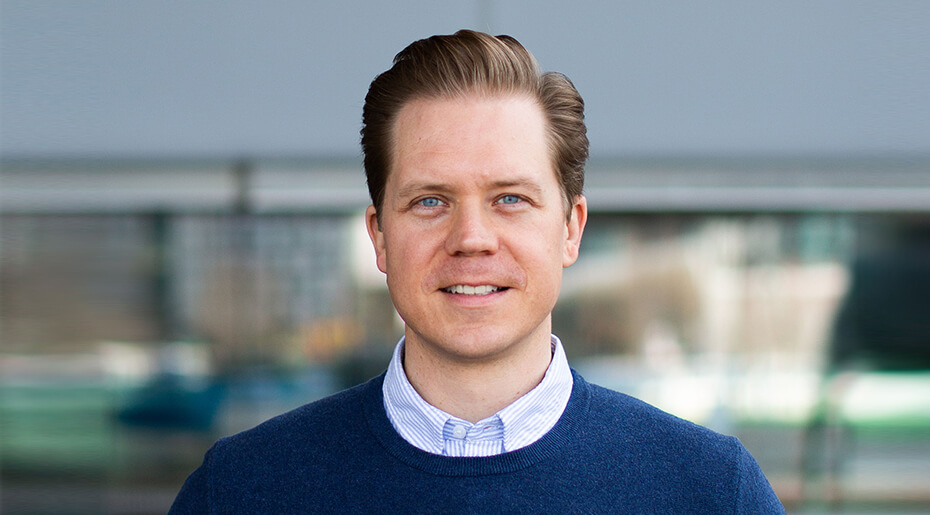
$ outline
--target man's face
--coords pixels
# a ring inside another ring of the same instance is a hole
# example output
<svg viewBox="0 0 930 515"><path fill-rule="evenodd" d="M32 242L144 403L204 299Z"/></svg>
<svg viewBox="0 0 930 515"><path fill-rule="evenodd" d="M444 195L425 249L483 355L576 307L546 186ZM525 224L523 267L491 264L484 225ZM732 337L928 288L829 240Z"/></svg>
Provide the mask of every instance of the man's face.
<svg viewBox="0 0 930 515"><path fill-rule="evenodd" d="M548 147L544 115L536 102L525 96L469 96L463 98L414 100L400 110L394 129L395 145L382 208L380 229L374 207L368 208L367 221L380 270L386 274L391 297L406 326L407 343L454 361L497 360L531 345L548 345L552 312L560 289L562 269L575 262L587 212L584 197L574 199L569 220Z"/></svg>

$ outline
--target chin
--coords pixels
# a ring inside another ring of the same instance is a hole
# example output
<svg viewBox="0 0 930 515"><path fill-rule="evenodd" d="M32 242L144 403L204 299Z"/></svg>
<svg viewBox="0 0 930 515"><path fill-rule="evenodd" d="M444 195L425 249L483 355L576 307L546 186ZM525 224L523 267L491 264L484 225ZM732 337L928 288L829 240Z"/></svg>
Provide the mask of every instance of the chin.
<svg viewBox="0 0 930 515"><path fill-rule="evenodd" d="M523 345L532 340L532 335L509 334L505 332L493 331L485 327L481 329L462 329L454 334L440 335L418 334L416 337L422 345L426 346L454 361L472 362L493 361L506 357L519 351Z"/></svg>

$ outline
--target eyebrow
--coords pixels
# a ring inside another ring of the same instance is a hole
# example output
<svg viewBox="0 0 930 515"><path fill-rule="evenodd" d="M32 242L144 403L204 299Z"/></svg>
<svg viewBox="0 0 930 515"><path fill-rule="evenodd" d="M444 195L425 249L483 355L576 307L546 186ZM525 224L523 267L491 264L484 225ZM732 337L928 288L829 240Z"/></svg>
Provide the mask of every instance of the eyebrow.
<svg viewBox="0 0 930 515"><path fill-rule="evenodd" d="M437 182L413 182L400 188L394 196L398 198L404 198L411 197L424 192L450 193L452 189L447 183ZM493 181L490 185L490 189L504 189L516 187L528 189L533 194L537 196L542 196L542 187L536 182L527 178L508 178Z"/></svg>
<svg viewBox="0 0 930 515"><path fill-rule="evenodd" d="M414 181L407 184L397 190L396 196L404 196L413 195L423 191L445 191L449 189L448 184L437 182L418 182Z"/></svg>
<svg viewBox="0 0 930 515"><path fill-rule="evenodd" d="M492 187L495 189L503 189L517 187L528 189L534 194L538 196L542 196L542 188L538 183L532 180L517 178L518 179L506 180L499 180L492 183Z"/></svg>

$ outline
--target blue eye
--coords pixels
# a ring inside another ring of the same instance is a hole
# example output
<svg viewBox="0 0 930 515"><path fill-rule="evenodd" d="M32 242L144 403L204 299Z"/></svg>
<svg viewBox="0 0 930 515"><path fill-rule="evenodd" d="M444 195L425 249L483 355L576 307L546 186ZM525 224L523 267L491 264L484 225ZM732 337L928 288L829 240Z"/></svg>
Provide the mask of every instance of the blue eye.
<svg viewBox="0 0 930 515"><path fill-rule="evenodd" d="M506 195L501 197L498 202L502 204L514 204L519 202L523 199L516 195Z"/></svg>
<svg viewBox="0 0 930 515"><path fill-rule="evenodd" d="M421 206L428 207L437 207L442 203L439 199L432 197L422 199L418 202Z"/></svg>

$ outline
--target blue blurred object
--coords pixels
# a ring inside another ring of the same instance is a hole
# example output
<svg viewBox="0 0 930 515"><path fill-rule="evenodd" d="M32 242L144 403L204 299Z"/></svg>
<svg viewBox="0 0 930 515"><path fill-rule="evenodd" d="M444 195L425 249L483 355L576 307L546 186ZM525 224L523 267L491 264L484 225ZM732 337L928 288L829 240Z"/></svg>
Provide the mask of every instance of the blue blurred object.
<svg viewBox="0 0 930 515"><path fill-rule="evenodd" d="M191 378L175 374L160 374L132 395L117 412L117 420L130 426L177 430L208 431L212 428L221 404L226 395L226 388L218 381L205 378Z"/></svg>

